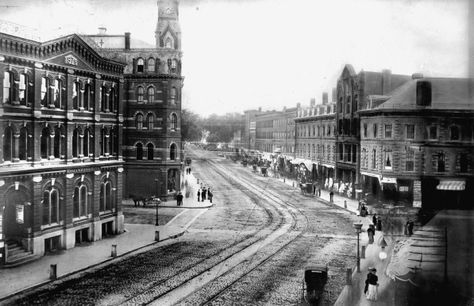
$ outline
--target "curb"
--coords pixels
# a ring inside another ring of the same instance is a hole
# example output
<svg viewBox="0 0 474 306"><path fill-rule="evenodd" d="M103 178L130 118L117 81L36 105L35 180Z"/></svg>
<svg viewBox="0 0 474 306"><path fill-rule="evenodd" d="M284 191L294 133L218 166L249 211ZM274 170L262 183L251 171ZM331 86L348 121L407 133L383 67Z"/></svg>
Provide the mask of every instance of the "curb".
<svg viewBox="0 0 474 306"><path fill-rule="evenodd" d="M9 294L0 298L0 302L7 300L19 294L23 294L31 292L40 287L57 282L58 284L62 282L67 278L76 274L77 274L91 270L104 264L110 264L114 261L117 261L128 255L132 253L140 250L168 240L175 239L183 235L186 231L186 228L183 231L158 241L155 241L132 250L130 250L115 257L106 259L106 260L99 262L78 270L67 273L58 277L54 280L50 280L46 281L40 283L17 291Z"/></svg>

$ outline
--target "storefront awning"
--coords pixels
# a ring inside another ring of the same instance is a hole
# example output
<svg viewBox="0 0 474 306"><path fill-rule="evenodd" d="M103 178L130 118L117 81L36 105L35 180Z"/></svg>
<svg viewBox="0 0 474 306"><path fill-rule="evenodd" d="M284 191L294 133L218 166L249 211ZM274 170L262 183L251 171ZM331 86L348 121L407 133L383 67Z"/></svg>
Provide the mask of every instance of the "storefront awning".
<svg viewBox="0 0 474 306"><path fill-rule="evenodd" d="M321 166L329 168L333 168L334 170L335 166L330 164L323 164L325 163L321 164Z"/></svg>
<svg viewBox="0 0 474 306"><path fill-rule="evenodd" d="M363 175L373 177L380 179L380 175L368 172L365 172L361 171L360 174Z"/></svg>
<svg viewBox="0 0 474 306"><path fill-rule="evenodd" d="M397 182L396 178L384 177L382 177L381 182L381 183L390 184L396 184Z"/></svg>
<svg viewBox="0 0 474 306"><path fill-rule="evenodd" d="M457 180L441 180L437 187L438 190L464 190L465 188L465 181Z"/></svg>

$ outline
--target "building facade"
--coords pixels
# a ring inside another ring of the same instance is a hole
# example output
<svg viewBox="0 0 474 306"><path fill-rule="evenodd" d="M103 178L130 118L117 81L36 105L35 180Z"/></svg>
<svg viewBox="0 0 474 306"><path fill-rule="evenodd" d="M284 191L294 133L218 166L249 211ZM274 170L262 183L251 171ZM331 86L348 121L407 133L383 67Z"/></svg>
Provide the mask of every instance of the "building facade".
<svg viewBox="0 0 474 306"><path fill-rule="evenodd" d="M255 114L256 137L255 144L255 149L264 152L270 153L293 154L294 152L294 119L296 116L296 108L285 108L281 111L268 111Z"/></svg>
<svg viewBox="0 0 474 306"><path fill-rule="evenodd" d="M125 62L127 64L124 71L125 86L124 111L124 139L122 148L125 164L124 197L148 197L157 195L161 198L173 198L180 189L183 154L181 138L181 101L183 82L183 78L181 74L181 32L179 22L179 6L177 0L158 0L158 16L155 34L156 45L152 46L140 41L132 39L130 32L123 35L107 35L103 30L95 35L88 35L87 39L100 53L109 58Z"/></svg>
<svg viewBox="0 0 474 306"><path fill-rule="evenodd" d="M407 82L389 96L375 98L371 106L359 112L361 123L361 164L360 171L363 190L375 195L387 202L391 202L415 207L432 208L472 208L474 201L474 127L472 123L474 118L474 109L473 98L468 79L428 78L414 74L412 80Z"/></svg>
<svg viewBox="0 0 474 306"><path fill-rule="evenodd" d="M68 249L85 241L94 241L123 231L122 198L123 162L121 152L123 125L122 101L124 92L123 63L102 57L77 35L71 35L42 43L0 33L0 81L3 86L0 92L0 123L2 134L0 138L0 247L1 264L14 265L37 257L58 249Z"/></svg>

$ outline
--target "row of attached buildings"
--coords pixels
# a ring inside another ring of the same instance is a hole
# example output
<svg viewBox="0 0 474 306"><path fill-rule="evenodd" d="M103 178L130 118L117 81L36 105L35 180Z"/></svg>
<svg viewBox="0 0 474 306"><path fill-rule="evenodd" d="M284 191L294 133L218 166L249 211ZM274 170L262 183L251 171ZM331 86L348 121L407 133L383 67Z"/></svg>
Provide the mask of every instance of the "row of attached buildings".
<svg viewBox="0 0 474 306"><path fill-rule="evenodd" d="M71 35L43 42L23 38L18 35L0 33L0 113L0 265L10 266L36 258L50 251L71 248L79 244L123 232L124 219L121 205L123 197L173 197L179 189L183 154L181 148L181 96L183 81L181 74L181 36L177 0L159 0L157 26L155 32L156 46L132 39L129 32L122 35L108 35L103 27L97 35Z"/></svg>
<svg viewBox="0 0 474 306"><path fill-rule="evenodd" d="M474 200L474 89L470 79L425 77L421 74L405 75L392 74L389 70L378 72L363 71L356 73L351 65L345 65L329 102L327 93L323 93L322 100L318 105L313 98L309 105L275 111L250 110L245 112L245 127L241 143L245 149L271 153L275 164L279 158L299 165L312 181L349 197L390 204L422 208L472 208Z"/></svg>

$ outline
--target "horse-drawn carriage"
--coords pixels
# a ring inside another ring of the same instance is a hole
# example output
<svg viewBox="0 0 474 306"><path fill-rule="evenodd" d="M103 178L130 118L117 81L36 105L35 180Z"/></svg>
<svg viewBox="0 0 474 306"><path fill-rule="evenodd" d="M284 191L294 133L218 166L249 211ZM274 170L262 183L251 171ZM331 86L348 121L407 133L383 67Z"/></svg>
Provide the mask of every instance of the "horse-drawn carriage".
<svg viewBox="0 0 474 306"><path fill-rule="evenodd" d="M314 194L314 187L312 183L301 183L299 184L301 191L301 193L304 195L309 196L313 196Z"/></svg>
<svg viewBox="0 0 474 306"><path fill-rule="evenodd" d="M313 266L309 266L305 268L304 276L302 283L302 299L305 304L310 305L318 305L321 299L327 279L328 275L328 270L327 265L317 265Z"/></svg>
<svg viewBox="0 0 474 306"><path fill-rule="evenodd" d="M268 176L267 167L261 167L261 172L264 177L267 177Z"/></svg>
<svg viewBox="0 0 474 306"><path fill-rule="evenodd" d="M143 207L146 207L148 205L153 205L151 206L157 205L161 203L161 201L158 197L154 196L144 197L145 196L133 195L131 194L129 197L133 200L135 208L140 206L140 202L142 203Z"/></svg>

